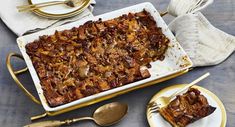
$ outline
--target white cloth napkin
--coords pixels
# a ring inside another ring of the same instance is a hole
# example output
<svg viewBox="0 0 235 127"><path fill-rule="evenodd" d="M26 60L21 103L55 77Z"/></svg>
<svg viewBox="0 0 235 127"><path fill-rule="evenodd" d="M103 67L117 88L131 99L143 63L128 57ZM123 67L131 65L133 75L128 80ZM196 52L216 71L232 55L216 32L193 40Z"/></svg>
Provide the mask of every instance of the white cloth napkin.
<svg viewBox="0 0 235 127"><path fill-rule="evenodd" d="M221 63L233 53L235 49L235 37L224 32L214 27L206 18L201 12L197 12L205 8L209 5L213 3L213 0L171 0L168 9L168 13L176 17L168 26L175 35L177 39L189 56L193 62L194 67L201 66L206 66L215 65Z"/></svg>
<svg viewBox="0 0 235 127"><path fill-rule="evenodd" d="M13 32L19 36L20 36L27 32L30 33L30 32L34 32L51 27L53 27L61 25L67 22L70 22L78 20L85 17L93 16L92 12L93 8L92 6L88 7L84 12L74 17L62 20L53 20L40 17L31 12L23 13L19 13L16 8L16 6L23 5L27 4L27 0L6 0L1 4L0 5L0 16L3 21ZM95 0L91 0L91 4L95 4Z"/></svg>
<svg viewBox="0 0 235 127"><path fill-rule="evenodd" d="M190 57L192 59L194 66L205 66L214 65L218 64L222 62L232 54L235 50L235 37L224 32L216 28L212 25L210 23L205 17L202 13L198 12L194 14L188 14L177 17L176 19L169 24L169 27L175 35L177 39Z"/></svg>

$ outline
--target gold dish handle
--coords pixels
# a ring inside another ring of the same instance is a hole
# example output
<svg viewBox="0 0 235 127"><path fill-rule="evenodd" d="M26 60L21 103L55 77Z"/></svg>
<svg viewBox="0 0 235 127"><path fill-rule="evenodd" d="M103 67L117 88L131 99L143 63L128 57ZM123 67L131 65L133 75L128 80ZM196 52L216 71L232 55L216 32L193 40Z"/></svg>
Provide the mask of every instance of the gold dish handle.
<svg viewBox="0 0 235 127"><path fill-rule="evenodd" d="M165 12L161 12L160 15L162 17L166 15L167 14L169 13L166 11Z"/></svg>
<svg viewBox="0 0 235 127"><path fill-rule="evenodd" d="M19 58L23 60L25 59L22 57L22 55L15 53L9 53L6 60L6 64L9 72L11 75L13 79L16 83L23 91L32 101L38 104L41 104L41 102L30 93L23 85L19 80L16 75L20 74L27 71L28 69L26 66L25 68L15 71L14 71L12 66L11 63L11 58L14 57Z"/></svg>

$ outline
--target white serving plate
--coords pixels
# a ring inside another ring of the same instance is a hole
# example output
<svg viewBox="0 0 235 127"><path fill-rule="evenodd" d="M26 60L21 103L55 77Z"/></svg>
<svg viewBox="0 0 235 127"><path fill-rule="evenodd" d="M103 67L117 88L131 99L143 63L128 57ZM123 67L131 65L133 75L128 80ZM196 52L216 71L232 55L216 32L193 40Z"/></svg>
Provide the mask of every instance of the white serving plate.
<svg viewBox="0 0 235 127"><path fill-rule="evenodd" d="M151 3L145 2L147 3L143 3L114 11L90 18L83 19L75 22L54 28L49 29L45 30L32 34L20 37L17 40L18 45L22 54L27 65L33 80L38 93L40 99L45 110L53 112L53 111L57 111L73 106L86 102L100 98L123 90L132 88L143 84L149 82L174 74L178 72L181 72L193 66L191 61L176 39L163 20L158 12ZM45 96L43 95L43 91L41 87L39 78L35 70L29 57L26 52L25 45L35 40L40 36L45 35L50 35L54 34L55 30L59 30L59 31L72 28L81 25L90 20L95 21L101 18L104 20L108 20L131 12L134 13L142 11L144 9L149 12L153 16L155 21L156 21L158 26L162 28L163 32L170 40L169 47L165 55L165 59L162 61L151 62L152 68L148 70L150 71L151 77L143 80L132 83L116 88L96 94L62 105L54 107L50 107L47 102Z"/></svg>

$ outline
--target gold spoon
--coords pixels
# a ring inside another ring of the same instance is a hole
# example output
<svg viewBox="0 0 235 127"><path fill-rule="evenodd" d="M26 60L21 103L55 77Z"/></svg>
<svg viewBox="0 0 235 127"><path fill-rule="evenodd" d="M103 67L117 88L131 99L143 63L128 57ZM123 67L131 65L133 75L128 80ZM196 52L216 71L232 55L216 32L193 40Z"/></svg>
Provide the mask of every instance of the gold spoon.
<svg viewBox="0 0 235 127"><path fill-rule="evenodd" d="M92 120L97 124L101 126L109 126L118 122L127 114L128 109L128 105L117 102L113 102L102 106L97 109L96 110L93 114L93 117L87 117L77 118L69 120L59 121L61 120L54 120L39 122L26 125L23 127L56 127L64 125L69 125L69 124L83 120Z"/></svg>
<svg viewBox="0 0 235 127"><path fill-rule="evenodd" d="M79 5L83 2L85 1L83 0L67 0L63 1L57 1L45 2L36 4L26 5L17 6L16 8L17 8L19 12L29 11L41 8L50 6L63 4L68 6L71 7L75 7Z"/></svg>

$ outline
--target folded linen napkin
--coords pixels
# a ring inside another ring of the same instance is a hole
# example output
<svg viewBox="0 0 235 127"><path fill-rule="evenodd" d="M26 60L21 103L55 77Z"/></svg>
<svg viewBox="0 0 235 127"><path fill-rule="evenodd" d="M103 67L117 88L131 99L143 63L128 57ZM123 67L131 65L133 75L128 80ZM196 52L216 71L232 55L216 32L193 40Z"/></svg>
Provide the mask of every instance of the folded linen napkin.
<svg viewBox="0 0 235 127"><path fill-rule="evenodd" d="M0 16L3 21L13 32L19 36L23 35L25 33L30 33L45 29L51 27L53 27L61 25L67 22L72 22L81 19L81 18L93 16L92 12L93 8L91 5L82 13L74 17L62 20L55 20L43 18L38 16L31 12L21 13L18 12L16 8L16 6L22 5L26 5L27 4L27 0L8 0L4 1L4 4L0 4ZM91 4L95 4L95 0L91 0Z"/></svg>
<svg viewBox="0 0 235 127"><path fill-rule="evenodd" d="M168 13L176 17L169 25L169 27L174 34L181 45L187 53L193 62L194 67L199 66L206 66L215 65L221 63L233 53L235 49L235 37L224 32L214 27L206 18L203 14L199 12L201 10L205 8L209 5L213 3L213 0L171 0L168 9Z"/></svg>
<svg viewBox="0 0 235 127"><path fill-rule="evenodd" d="M224 32L216 28L212 25L210 23L202 13L198 12L196 13L183 15L178 17L169 24L169 27L175 35L177 39L180 43L181 45L188 54L192 60L194 64L194 66L205 66L214 65L218 64L222 62L232 54L235 50L235 37Z"/></svg>

